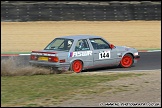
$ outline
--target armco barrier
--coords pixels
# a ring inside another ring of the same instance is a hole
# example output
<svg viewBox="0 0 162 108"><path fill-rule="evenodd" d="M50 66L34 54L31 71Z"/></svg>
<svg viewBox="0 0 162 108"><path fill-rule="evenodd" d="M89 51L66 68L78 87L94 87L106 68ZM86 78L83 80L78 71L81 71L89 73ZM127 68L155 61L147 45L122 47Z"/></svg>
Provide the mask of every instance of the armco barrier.
<svg viewBox="0 0 162 108"><path fill-rule="evenodd" d="M68 21L72 20L83 21L117 21L138 20L161 20L161 2L149 2L145 1L137 2L121 2L117 1L105 2L54 2L26 2L20 1L18 2L14 1L12 2L1 2L1 21L23 21L21 22L28 21Z"/></svg>

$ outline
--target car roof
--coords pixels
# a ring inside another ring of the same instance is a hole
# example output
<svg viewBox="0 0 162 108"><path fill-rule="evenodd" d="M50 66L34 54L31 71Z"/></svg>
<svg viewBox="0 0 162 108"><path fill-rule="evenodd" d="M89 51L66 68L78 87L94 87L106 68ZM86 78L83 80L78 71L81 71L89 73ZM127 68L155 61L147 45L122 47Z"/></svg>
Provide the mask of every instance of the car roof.
<svg viewBox="0 0 162 108"><path fill-rule="evenodd" d="M57 38L62 38L75 39L82 39L95 38L103 38L101 36L89 35L72 35L68 36L62 36Z"/></svg>

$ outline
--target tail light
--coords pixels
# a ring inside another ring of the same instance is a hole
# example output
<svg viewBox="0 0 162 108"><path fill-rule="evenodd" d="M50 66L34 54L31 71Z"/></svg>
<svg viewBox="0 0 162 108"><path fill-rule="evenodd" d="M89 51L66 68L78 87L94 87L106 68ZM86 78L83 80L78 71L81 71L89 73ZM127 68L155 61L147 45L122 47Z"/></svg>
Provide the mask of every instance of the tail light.
<svg viewBox="0 0 162 108"><path fill-rule="evenodd" d="M48 61L53 62L58 62L59 60L60 59L56 56L52 56L48 58Z"/></svg>
<svg viewBox="0 0 162 108"><path fill-rule="evenodd" d="M32 60L37 60L37 56L35 55L31 55L30 58Z"/></svg>

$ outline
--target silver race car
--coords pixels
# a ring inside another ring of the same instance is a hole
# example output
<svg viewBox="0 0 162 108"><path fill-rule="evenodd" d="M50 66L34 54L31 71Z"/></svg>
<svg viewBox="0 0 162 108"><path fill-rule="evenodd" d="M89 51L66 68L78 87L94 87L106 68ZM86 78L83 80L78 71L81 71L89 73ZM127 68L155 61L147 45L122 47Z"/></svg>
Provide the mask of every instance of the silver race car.
<svg viewBox="0 0 162 108"><path fill-rule="evenodd" d="M38 51L32 51L30 57L30 61L28 62L32 65L43 66L53 68L58 70L62 70L66 71L69 70L73 71L77 73L81 72L82 70L96 68L106 67L115 66L119 66L124 68L128 68L138 61L140 57L137 50L134 48L132 48L124 46L115 46L99 36L85 35L77 35L73 36L64 36L56 38L45 47L44 50Z"/></svg>

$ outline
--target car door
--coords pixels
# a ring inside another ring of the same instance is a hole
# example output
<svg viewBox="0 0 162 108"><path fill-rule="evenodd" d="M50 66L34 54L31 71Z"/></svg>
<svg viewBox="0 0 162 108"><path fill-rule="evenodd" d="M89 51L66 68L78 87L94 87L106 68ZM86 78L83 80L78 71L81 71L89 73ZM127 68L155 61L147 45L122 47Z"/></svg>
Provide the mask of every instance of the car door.
<svg viewBox="0 0 162 108"><path fill-rule="evenodd" d="M87 39L81 39L77 41L72 52L69 53L69 58L70 62L72 59L72 61L77 60L81 60L83 62L84 66L84 68L88 68L93 66L93 58L92 51L89 46Z"/></svg>
<svg viewBox="0 0 162 108"><path fill-rule="evenodd" d="M104 39L100 38L91 38L90 40L89 38L92 48L93 46L93 62L94 66L99 67L112 66L116 64L117 64L117 59L116 61L117 56L117 52L116 48L111 49L109 43L107 43Z"/></svg>

